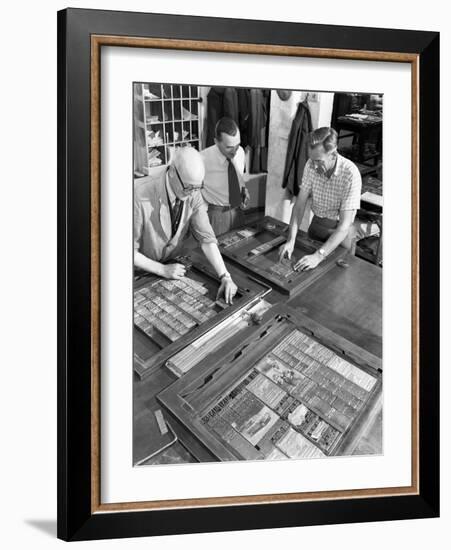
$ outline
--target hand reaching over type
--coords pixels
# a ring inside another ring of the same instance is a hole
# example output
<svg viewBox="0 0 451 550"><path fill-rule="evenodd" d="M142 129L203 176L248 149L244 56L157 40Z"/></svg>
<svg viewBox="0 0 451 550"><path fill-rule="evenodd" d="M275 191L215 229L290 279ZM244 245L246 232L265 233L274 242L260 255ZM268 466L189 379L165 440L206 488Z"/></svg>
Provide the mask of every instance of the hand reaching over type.
<svg viewBox="0 0 451 550"><path fill-rule="evenodd" d="M241 208L244 209L248 206L250 199L250 194L247 188L246 187L242 187L241 192L241 196L242 200L241 204Z"/></svg>
<svg viewBox="0 0 451 550"><path fill-rule="evenodd" d="M180 279L185 276L186 271L186 267L182 264L178 263L172 263L163 266L162 273L162 277L169 279Z"/></svg>
<svg viewBox="0 0 451 550"><path fill-rule="evenodd" d="M219 299L223 294L224 299L227 304L233 304L233 298L237 291L237 286L230 277L223 277L219 288L217 294L216 299Z"/></svg>
<svg viewBox="0 0 451 550"><path fill-rule="evenodd" d="M294 268L297 271L304 271L314 269L320 262L322 258L316 251L315 253L308 255L303 256L300 260L295 263Z"/></svg>
<svg viewBox="0 0 451 550"><path fill-rule="evenodd" d="M287 242L280 246L279 249L279 261L280 261L286 258L290 259L294 249L294 243L287 241Z"/></svg>

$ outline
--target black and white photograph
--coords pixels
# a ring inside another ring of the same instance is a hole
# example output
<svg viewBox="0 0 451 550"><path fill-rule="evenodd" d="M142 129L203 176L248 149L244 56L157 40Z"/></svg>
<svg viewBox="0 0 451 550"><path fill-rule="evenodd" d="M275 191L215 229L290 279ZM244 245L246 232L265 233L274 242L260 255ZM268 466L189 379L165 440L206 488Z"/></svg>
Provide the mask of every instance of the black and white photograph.
<svg viewBox="0 0 451 550"><path fill-rule="evenodd" d="M451 28L445 2L339 2L245 2L241 0L151 3L118 0L26 2L5 4L2 58L2 290L2 546L8 550L59 550L64 542L83 543L83 550L148 550L265 550L333 546L333 550L347 550L359 541L369 550L400 546L415 550L447 547L451 522L450 462L451 374L451 271L447 218L451 195L451 131Z"/></svg>
<svg viewBox="0 0 451 550"><path fill-rule="evenodd" d="M133 83L130 95L133 112L133 332L133 467L204 462L279 460L383 455L382 277L383 273L383 145L384 95L369 81L361 92L251 88L146 81Z"/></svg>

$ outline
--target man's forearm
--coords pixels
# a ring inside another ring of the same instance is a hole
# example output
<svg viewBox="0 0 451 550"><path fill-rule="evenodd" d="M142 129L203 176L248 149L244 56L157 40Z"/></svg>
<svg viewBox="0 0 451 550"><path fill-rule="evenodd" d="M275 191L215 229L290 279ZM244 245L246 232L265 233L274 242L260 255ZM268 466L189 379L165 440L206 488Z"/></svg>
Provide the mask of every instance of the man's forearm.
<svg viewBox="0 0 451 550"><path fill-rule="evenodd" d="M223 273L227 271L222 257L218 247L216 243L201 243L201 248L207 259L214 269L218 276L222 275Z"/></svg>
<svg viewBox="0 0 451 550"><path fill-rule="evenodd" d="M294 243L296 239L297 234L303 218L306 206L306 198L299 198L299 205L297 200L293 207L290 222L288 236L288 241Z"/></svg>
<svg viewBox="0 0 451 550"><path fill-rule="evenodd" d="M338 225L334 231L324 243L322 247L324 250L326 256L335 250L346 238L348 234L350 227L348 226L342 226Z"/></svg>
<svg viewBox="0 0 451 550"><path fill-rule="evenodd" d="M134 254L134 266L138 268L157 275L162 276L163 267L164 267L162 263L153 260L147 257L138 251L137 250Z"/></svg>

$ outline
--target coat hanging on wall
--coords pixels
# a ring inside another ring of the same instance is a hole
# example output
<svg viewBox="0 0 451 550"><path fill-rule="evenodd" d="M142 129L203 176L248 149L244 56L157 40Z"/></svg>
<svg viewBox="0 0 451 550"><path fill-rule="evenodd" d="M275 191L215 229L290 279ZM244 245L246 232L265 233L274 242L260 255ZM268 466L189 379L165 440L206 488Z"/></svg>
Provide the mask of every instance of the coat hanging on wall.
<svg viewBox="0 0 451 550"><path fill-rule="evenodd" d="M220 118L226 116L232 118L239 126L239 118L238 95L235 88L212 87L207 96L207 116L206 125L207 129L206 148L214 144L214 132L216 124Z"/></svg>
<svg viewBox="0 0 451 550"><path fill-rule="evenodd" d="M251 148L250 156L250 173L259 173L267 171L267 144L268 134L269 112L269 90L255 89L250 89L250 115L248 135L248 143Z"/></svg>
<svg viewBox="0 0 451 550"><path fill-rule="evenodd" d="M292 123L289 137L282 187L288 189L292 195L298 195L302 179L305 164L308 159L307 137L312 130L312 125L311 116L307 101L299 103L297 111Z"/></svg>

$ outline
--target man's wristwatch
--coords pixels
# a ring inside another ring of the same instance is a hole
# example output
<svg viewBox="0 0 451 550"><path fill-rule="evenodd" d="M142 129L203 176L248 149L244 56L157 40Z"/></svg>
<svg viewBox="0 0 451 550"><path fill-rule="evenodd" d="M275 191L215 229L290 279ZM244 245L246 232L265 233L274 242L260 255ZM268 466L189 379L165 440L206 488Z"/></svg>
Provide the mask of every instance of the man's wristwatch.
<svg viewBox="0 0 451 550"><path fill-rule="evenodd" d="M318 252L322 259L324 259L326 257L326 253L324 249L325 248L320 248L319 247Z"/></svg>
<svg viewBox="0 0 451 550"><path fill-rule="evenodd" d="M230 273L226 271L227 272L224 272L220 277L221 282L224 278L229 279L231 279L231 277Z"/></svg>

